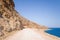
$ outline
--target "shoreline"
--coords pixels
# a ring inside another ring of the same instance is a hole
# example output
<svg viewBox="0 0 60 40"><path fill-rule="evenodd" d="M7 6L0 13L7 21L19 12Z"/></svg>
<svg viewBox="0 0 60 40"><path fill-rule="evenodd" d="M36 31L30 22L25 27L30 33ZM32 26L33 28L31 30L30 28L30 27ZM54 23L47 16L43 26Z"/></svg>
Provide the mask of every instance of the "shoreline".
<svg viewBox="0 0 60 40"><path fill-rule="evenodd" d="M45 37L52 39L51 40L55 39L53 40L60 40L60 38L50 34L45 32L45 30L43 30L43 32L42 36L44 33ZM47 28L47 30L48 30L48 29Z"/></svg>
<svg viewBox="0 0 60 40"><path fill-rule="evenodd" d="M47 29L38 29L26 28L26 30L27 32L27 29L31 29L31 31L33 31L37 33L38 33L38 36L39 34L42 38L43 39L47 40L45 39L50 40L60 40L60 38L57 37L49 34L44 31ZM12 38L14 40L14 36L18 37L15 39L19 39L17 38L22 36L23 39L25 34L23 33L25 32L21 33L21 31L25 30L24 28L23 30L17 31L15 34L11 35L4 40L12 40L9 38ZM21 35L19 36L15 36L17 35ZM27 35L29 38L28 34ZM19 33L20 33L21 34L19 34ZM33 37L33 36L32 35L32 37ZM40 39L39 38L39 40L40 40Z"/></svg>

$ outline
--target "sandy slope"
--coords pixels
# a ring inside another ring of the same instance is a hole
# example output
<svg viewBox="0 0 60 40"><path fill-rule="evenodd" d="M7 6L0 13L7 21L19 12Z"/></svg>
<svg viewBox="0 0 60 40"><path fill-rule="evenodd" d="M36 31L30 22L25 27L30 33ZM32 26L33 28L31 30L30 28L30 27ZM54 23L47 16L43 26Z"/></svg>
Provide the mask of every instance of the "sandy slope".
<svg viewBox="0 0 60 40"><path fill-rule="evenodd" d="M5 39L6 40L60 40L60 39L55 38L47 35L41 30L43 30L42 28L39 32L37 29L33 29L28 28L24 29L20 31L19 31L13 35L10 36Z"/></svg>

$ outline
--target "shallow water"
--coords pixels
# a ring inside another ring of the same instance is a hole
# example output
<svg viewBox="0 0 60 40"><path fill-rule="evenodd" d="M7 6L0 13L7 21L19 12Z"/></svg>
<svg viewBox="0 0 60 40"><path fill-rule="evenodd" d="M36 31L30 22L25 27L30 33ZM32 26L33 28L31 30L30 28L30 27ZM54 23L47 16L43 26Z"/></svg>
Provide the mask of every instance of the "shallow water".
<svg viewBox="0 0 60 40"><path fill-rule="evenodd" d="M46 32L57 37L60 37L60 28L49 28L52 30L48 30L44 31Z"/></svg>

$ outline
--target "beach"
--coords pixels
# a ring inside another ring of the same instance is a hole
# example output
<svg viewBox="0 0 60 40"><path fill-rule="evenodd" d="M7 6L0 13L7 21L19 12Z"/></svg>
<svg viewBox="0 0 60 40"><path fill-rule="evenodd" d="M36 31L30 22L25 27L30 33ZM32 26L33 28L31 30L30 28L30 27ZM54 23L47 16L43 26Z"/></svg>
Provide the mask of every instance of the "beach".
<svg viewBox="0 0 60 40"><path fill-rule="evenodd" d="M45 29L39 29L29 28L25 28L25 29L18 31L12 35L11 35L3 40L60 40L60 38L57 37L49 34L43 31L47 30Z"/></svg>

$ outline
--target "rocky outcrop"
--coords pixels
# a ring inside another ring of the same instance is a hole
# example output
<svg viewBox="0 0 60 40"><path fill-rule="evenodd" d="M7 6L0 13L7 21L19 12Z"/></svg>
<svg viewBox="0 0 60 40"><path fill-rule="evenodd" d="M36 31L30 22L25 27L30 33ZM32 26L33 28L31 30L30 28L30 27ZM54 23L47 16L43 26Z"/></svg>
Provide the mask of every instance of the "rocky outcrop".
<svg viewBox="0 0 60 40"><path fill-rule="evenodd" d="M20 15L15 9L14 10L15 5L13 1L14 0L0 0L0 40L6 37L7 37L7 35L14 31L18 30L22 30L24 28L37 28L35 29L47 28L47 27L39 25L29 20L28 20Z"/></svg>

